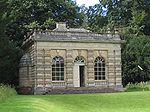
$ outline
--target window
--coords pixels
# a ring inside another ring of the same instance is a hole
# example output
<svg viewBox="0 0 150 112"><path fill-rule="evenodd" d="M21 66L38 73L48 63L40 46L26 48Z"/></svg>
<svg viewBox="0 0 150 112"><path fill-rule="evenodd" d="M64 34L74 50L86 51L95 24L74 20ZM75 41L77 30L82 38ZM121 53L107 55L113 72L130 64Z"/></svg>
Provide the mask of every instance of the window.
<svg viewBox="0 0 150 112"><path fill-rule="evenodd" d="M105 61L103 57L98 57L95 59L94 70L95 80L105 80L106 76L105 78Z"/></svg>
<svg viewBox="0 0 150 112"><path fill-rule="evenodd" d="M78 56L76 57L74 62L77 63L84 63L84 58L82 56Z"/></svg>
<svg viewBox="0 0 150 112"><path fill-rule="evenodd" d="M28 53L27 53L23 55L20 61L20 65L23 66L27 65L25 66L30 65L32 64L32 62L31 55Z"/></svg>
<svg viewBox="0 0 150 112"><path fill-rule="evenodd" d="M52 61L52 81L60 81L64 80L64 59L61 57L59 56L57 56L53 58Z"/></svg>

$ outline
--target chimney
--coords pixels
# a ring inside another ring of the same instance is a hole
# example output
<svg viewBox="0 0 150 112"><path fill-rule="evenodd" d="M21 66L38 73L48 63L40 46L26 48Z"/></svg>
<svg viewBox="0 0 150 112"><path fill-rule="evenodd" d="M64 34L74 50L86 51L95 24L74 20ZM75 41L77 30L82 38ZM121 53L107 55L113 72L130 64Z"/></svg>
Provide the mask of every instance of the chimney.
<svg viewBox="0 0 150 112"><path fill-rule="evenodd" d="M56 29L59 30L67 30L66 26L66 22L59 22L57 23L56 24Z"/></svg>

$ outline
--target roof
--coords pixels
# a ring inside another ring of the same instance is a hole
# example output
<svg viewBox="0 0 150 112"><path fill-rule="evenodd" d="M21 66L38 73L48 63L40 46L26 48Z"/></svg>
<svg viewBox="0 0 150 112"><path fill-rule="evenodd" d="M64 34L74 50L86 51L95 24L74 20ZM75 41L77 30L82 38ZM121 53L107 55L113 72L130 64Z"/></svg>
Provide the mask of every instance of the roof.
<svg viewBox="0 0 150 112"><path fill-rule="evenodd" d="M51 30L35 30L31 36L30 34L30 37L24 41L24 45L28 40L41 41L57 41L61 42L65 41L66 43L66 41L77 42L104 42L111 43L109 42L114 43L122 43L123 41L122 39L121 41L119 34L117 33L113 33L109 32L101 34L97 33L94 33L88 30L81 28L67 28L65 23L59 23L57 24L55 29L50 31Z"/></svg>
<svg viewBox="0 0 150 112"><path fill-rule="evenodd" d="M35 40L86 40L84 41L89 40L117 40L115 41L120 40L120 36L119 35L115 35L110 33L104 34L100 34L88 32L75 31L77 30L73 31L68 30L66 31L43 31L45 32L41 31L38 31L34 32L34 36Z"/></svg>

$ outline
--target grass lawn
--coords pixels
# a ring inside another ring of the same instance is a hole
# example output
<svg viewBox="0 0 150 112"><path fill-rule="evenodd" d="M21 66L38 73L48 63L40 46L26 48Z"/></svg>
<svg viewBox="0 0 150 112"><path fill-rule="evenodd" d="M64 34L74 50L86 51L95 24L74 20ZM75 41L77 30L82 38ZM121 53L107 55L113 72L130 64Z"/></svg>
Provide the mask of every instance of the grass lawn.
<svg viewBox="0 0 150 112"><path fill-rule="evenodd" d="M10 98L6 101L2 103L0 103L0 112L150 112L150 92L148 91L146 92L133 92L115 93L111 93L91 94L75 94L55 95L43 95L39 96L27 95L29 96L22 95L18 95Z"/></svg>

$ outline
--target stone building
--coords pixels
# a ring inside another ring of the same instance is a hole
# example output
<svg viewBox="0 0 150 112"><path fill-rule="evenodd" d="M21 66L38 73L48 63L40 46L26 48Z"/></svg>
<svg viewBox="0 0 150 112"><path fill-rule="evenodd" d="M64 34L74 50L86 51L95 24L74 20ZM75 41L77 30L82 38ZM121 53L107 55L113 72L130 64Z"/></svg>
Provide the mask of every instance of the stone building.
<svg viewBox="0 0 150 112"><path fill-rule="evenodd" d="M25 53L21 59L20 64L20 68L19 73L20 71L19 79L20 83L20 92L32 92L33 94L52 93L71 93L94 92L105 92L120 91L122 90L121 63L121 45L122 41L117 33L107 33L103 34L93 33L88 30L82 29L70 28L66 28L66 23L57 23L56 27L53 31L43 30L45 31L37 30L35 31L29 36L24 40L22 47L24 49Z"/></svg>

